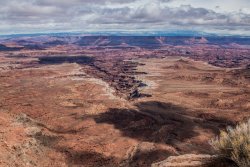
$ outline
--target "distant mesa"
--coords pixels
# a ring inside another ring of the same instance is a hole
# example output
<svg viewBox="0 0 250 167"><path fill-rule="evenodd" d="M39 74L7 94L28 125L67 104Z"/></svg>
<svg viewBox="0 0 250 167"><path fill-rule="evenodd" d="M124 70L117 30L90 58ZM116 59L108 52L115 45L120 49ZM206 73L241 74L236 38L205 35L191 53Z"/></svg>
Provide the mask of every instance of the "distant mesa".
<svg viewBox="0 0 250 167"><path fill-rule="evenodd" d="M67 42L59 40L53 40L55 41L51 41L43 43L43 44L51 46L61 45L68 44Z"/></svg>
<svg viewBox="0 0 250 167"><path fill-rule="evenodd" d="M0 51L17 51L23 49L23 47L8 47L2 44L0 44Z"/></svg>

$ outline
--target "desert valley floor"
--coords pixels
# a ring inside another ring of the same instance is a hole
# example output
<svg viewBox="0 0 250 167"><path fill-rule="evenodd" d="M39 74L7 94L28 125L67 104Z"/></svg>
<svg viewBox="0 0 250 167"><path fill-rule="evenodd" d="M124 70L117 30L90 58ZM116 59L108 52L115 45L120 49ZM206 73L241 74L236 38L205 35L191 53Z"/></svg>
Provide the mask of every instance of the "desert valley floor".
<svg viewBox="0 0 250 167"><path fill-rule="evenodd" d="M211 65L207 61L195 60L187 56L124 56L123 60L119 56L109 57L94 56L95 60L92 62L92 50L88 49L84 54L72 53L67 58L53 55L59 55L55 50L46 51L47 58L42 57L44 51L27 51L2 52L0 56L0 166L56 166L60 167L67 166L119 166L123 167L144 166L149 166L154 162L162 161L171 155L178 155L188 153L202 153L211 154L213 150L209 144L209 140L219 134L219 131L229 125L234 125L240 121L246 120L250 115L250 79L249 66L231 68ZM87 59L78 55L90 55ZM146 50L141 52L150 52Z"/></svg>

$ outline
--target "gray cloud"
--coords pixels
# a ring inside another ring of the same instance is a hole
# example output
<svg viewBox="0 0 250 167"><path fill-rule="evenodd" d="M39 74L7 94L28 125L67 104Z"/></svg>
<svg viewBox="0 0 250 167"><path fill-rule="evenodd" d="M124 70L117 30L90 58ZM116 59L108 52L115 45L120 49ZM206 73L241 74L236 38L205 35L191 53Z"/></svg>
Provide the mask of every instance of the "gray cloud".
<svg viewBox="0 0 250 167"><path fill-rule="evenodd" d="M0 32L5 33L21 33L57 31L92 31L121 30L135 30L140 29L153 31L154 30L183 29L187 29L204 30L204 28L215 31L224 29L225 31L230 32L234 30L240 33L241 29L245 33L250 26L250 14L247 7L237 12L219 12L205 7L193 7L192 4L186 5L173 6L169 5L174 0L157 0L153 1L141 0L71 0L24 0L20 1L16 0L2 0L0 3L0 20L2 24L0 26ZM220 9L223 7L214 4L215 7ZM187 0L178 0L181 1L189 1Z"/></svg>

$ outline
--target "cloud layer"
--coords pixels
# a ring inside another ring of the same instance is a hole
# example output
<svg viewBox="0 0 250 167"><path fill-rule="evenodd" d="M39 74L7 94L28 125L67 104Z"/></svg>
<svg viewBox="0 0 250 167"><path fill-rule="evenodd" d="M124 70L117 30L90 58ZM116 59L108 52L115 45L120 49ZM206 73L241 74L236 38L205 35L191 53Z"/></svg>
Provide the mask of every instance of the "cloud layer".
<svg viewBox="0 0 250 167"><path fill-rule="evenodd" d="M0 0L0 34L17 33L53 32L64 31L152 31L187 30L192 30L210 32L231 34L250 35L250 0L244 0L233 0L220 0L222 1L211 0L207 3L202 0L114 0L30 0Z"/></svg>

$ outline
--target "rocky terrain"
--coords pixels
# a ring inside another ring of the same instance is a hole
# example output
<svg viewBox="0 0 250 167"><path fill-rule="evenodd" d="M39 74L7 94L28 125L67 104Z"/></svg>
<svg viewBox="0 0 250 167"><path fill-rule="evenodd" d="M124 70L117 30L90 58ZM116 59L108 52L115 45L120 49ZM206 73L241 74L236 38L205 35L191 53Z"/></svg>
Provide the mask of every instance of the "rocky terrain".
<svg viewBox="0 0 250 167"><path fill-rule="evenodd" d="M193 38L127 37L79 37L75 36L57 37L25 37L1 39L0 54L0 114L1 124L0 143L1 147L0 166L104 166L110 167L121 166L125 167L146 166L163 166L169 163L181 163L185 165L186 161L202 164L204 159L213 159L214 151L207 142L228 125L234 125L238 122L249 118L250 102L250 61L248 40L217 38ZM196 154L193 159L183 154ZM226 164L231 162L221 162Z"/></svg>

